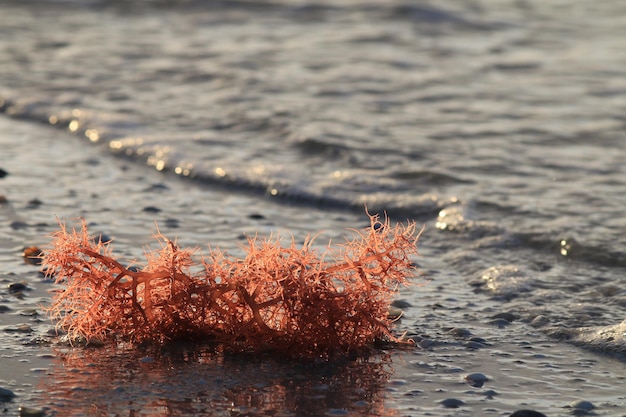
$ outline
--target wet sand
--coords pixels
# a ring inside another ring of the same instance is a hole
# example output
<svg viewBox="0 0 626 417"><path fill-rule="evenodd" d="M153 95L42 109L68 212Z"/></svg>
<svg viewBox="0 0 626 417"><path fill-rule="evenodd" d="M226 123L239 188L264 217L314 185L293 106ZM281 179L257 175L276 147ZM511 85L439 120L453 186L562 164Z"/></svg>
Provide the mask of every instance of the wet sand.
<svg viewBox="0 0 626 417"><path fill-rule="evenodd" d="M275 415L507 415L518 409L535 409L549 416L582 414L568 405L583 399L594 404L593 414L611 416L626 415L626 395L622 394L626 368L624 363L557 341L516 319L515 312L481 294L477 294L428 247L428 234L437 230L429 224L420 244L420 265L429 283L400 290L405 315L397 328L416 340L417 348L393 352L383 358L389 365L344 364L318 370L267 360L248 363L216 357L200 348L181 347L162 354L149 350L124 351L68 349L49 333L53 326L40 313L55 286L44 279L35 266L24 263L21 254L24 246L46 246L58 220L85 216L92 231L115 238L115 253L124 258L141 258L144 245L150 243L157 222L162 233L183 245L205 247L208 243L237 253L237 245L246 234L292 233L297 241L320 230L319 244L349 236L346 228L366 226L366 215L277 204L257 196L205 188L109 157L103 152L59 131L2 117L0 123L2 151L0 167L9 174L0 180L1 193L7 201L0 205L0 306L7 311L0 313L0 387L12 390L17 397L0 405L7 415L15 415L19 406L48 409L48 415L200 415L216 415L211 410L261 416L273 411ZM481 387L465 377L476 372L488 377ZM24 283L23 298L7 289L11 283ZM441 403L452 404L458 399L459 408L446 408Z"/></svg>

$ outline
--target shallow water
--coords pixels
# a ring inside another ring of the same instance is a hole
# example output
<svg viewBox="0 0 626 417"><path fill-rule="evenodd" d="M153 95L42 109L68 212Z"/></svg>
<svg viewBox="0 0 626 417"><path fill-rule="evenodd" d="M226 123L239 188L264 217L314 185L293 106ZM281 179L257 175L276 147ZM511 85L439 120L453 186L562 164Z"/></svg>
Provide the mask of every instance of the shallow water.
<svg viewBox="0 0 626 417"><path fill-rule="evenodd" d="M413 219L427 226L420 244L426 286L404 290L402 296L412 304L399 328L415 333L429 348L393 356L393 375L371 402L385 401L385 413L454 413L438 406L438 401L456 395L469 404L457 412L504 413L528 401L532 407L566 413L561 407L581 396L605 406L597 412L615 416L626 406L613 382L623 375L625 296L623 284L626 255L624 115L626 100L623 4L614 0L591 5L586 2L437 2L436 6L424 3L344 1L340 2L121 2L120 1L7 1L0 6L0 93L4 115L2 122L0 167L10 174L0 180L8 204L2 204L2 278L6 283L24 281L34 288L20 301L4 290L0 303L13 309L0 315L2 327L36 320L19 314L46 299L49 285L19 257L23 245L42 245L57 220L85 216L95 230L115 237L121 256L140 257L157 221L162 232L189 246L212 244L234 251L244 234L293 233L297 240L322 229L321 242L343 239L347 228L365 224L363 205L402 220ZM18 347L46 334L49 324L34 322L33 333L3 332L9 347L1 366L29 376L12 379L0 372L0 380L35 386L40 374L15 360L26 355L45 368L50 362L48 347ZM465 371L492 374L502 394L490 399L466 392ZM447 333L446 327L466 328L491 343L476 351L467 349L468 340ZM381 412L371 404L361 410L346 403L326 408L364 414ZM497 313L509 313L510 324L489 324ZM50 378L68 381L57 369ZM581 351L564 341L589 349Z"/></svg>

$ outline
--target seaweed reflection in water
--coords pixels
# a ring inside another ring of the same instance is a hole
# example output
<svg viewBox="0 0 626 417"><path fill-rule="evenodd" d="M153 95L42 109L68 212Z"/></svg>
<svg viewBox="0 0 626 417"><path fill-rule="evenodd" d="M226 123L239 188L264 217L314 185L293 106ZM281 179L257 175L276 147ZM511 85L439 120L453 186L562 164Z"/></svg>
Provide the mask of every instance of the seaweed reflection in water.
<svg viewBox="0 0 626 417"><path fill-rule="evenodd" d="M51 416L184 416L316 416L328 414L367 416L383 416L396 414L384 406L384 389L391 374L388 354L381 354L367 359L339 362L304 363L241 355L228 355L206 348L179 345L157 350L127 350L106 348L58 350L53 369L41 382L42 406L47 407Z"/></svg>

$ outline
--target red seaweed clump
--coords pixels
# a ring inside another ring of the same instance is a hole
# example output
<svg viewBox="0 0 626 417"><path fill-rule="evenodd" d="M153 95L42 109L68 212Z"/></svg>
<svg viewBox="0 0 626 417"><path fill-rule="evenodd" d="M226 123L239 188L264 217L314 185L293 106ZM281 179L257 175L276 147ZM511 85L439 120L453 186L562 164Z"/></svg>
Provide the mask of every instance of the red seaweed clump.
<svg viewBox="0 0 626 417"><path fill-rule="evenodd" d="M248 238L243 260L214 249L207 256L195 256L196 249L185 249L158 233L159 249L146 251L146 264L141 268L125 266L112 255L111 242L103 242L89 235L84 219L81 227L68 229L63 223L54 235L51 248L44 253L43 269L65 288L55 294L47 313L68 333L70 339L101 340L109 339L133 343L164 343L175 340L211 340L230 352L270 352L289 357L329 357L368 350L377 341L400 342L391 332L392 320L387 316L391 298L415 271L410 256L417 254L417 234L414 223L391 226L388 220L381 222L377 216L370 216L371 226L355 233L355 238L340 245L330 245L324 253L312 248L312 239L307 239L302 247L281 245L278 239Z"/></svg>

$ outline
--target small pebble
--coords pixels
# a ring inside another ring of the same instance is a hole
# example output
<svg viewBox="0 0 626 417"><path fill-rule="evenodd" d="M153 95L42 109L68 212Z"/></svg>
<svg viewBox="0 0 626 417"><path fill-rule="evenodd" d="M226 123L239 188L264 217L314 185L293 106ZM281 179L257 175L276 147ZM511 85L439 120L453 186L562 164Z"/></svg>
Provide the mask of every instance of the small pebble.
<svg viewBox="0 0 626 417"><path fill-rule="evenodd" d="M388 382L392 385L397 386L407 385L409 383L405 380L401 379L396 379L395 380L391 380Z"/></svg>
<svg viewBox="0 0 626 417"><path fill-rule="evenodd" d="M12 283L8 285L9 292L13 294L20 292L22 292L29 288L23 283Z"/></svg>
<svg viewBox="0 0 626 417"><path fill-rule="evenodd" d="M390 304L394 307L401 309L405 309L413 306L412 305L412 304L405 300L395 300Z"/></svg>
<svg viewBox="0 0 626 417"><path fill-rule="evenodd" d="M483 344L487 344L487 340L483 338L479 337L473 337L469 339L470 341L479 343Z"/></svg>
<svg viewBox="0 0 626 417"><path fill-rule="evenodd" d="M7 171L1 168L0 169L0 178L3 178L7 176L8 175L9 175Z"/></svg>
<svg viewBox="0 0 626 417"><path fill-rule="evenodd" d="M95 244L97 244L101 242L104 243L110 242L114 239L108 235L104 233L100 233L95 235L94 236L92 240Z"/></svg>
<svg viewBox="0 0 626 417"><path fill-rule="evenodd" d="M544 414L533 410L518 410L511 414L509 417L548 417Z"/></svg>
<svg viewBox="0 0 626 417"><path fill-rule="evenodd" d="M583 400L577 400L570 404L571 408L582 409L588 411L589 411L595 408L593 404L591 402Z"/></svg>
<svg viewBox="0 0 626 417"><path fill-rule="evenodd" d="M144 188L144 192L150 193L155 192L160 192L164 191L169 190L169 187L167 185L159 183L155 184L154 184L145 189Z"/></svg>
<svg viewBox="0 0 626 417"><path fill-rule="evenodd" d="M427 349L435 345L435 341L431 339L425 338L418 342L418 346L424 349Z"/></svg>
<svg viewBox="0 0 626 417"><path fill-rule="evenodd" d="M390 306L388 309L388 319L392 320L396 320L402 317L403 313L401 309Z"/></svg>
<svg viewBox="0 0 626 417"><path fill-rule="evenodd" d="M594 406L591 402L583 400L579 400L572 402L570 405L570 407L575 409L578 410L590 411L594 409L595 408Z"/></svg>
<svg viewBox="0 0 626 417"><path fill-rule="evenodd" d="M0 387L0 402L4 402L9 401L13 398L15 397L15 395L11 390L4 388Z"/></svg>
<svg viewBox="0 0 626 417"><path fill-rule="evenodd" d="M474 341L470 341L465 343L464 342L463 346L469 349L477 350L482 348L486 346L482 343Z"/></svg>
<svg viewBox="0 0 626 417"><path fill-rule="evenodd" d="M32 265L39 265L42 263L42 259L43 251L36 246L32 246L23 248L23 253L22 255L25 262Z"/></svg>
<svg viewBox="0 0 626 417"><path fill-rule="evenodd" d="M169 218L164 221L165 226L169 228L178 228L179 226L179 220L173 218Z"/></svg>
<svg viewBox="0 0 626 417"><path fill-rule="evenodd" d="M5 332L18 333L29 333L33 332L33 330L31 326L27 324L22 324L15 326L5 327L4 330Z"/></svg>
<svg viewBox="0 0 626 417"><path fill-rule="evenodd" d="M147 206L143 208L143 211L149 213L158 213L162 211L161 209L155 206Z"/></svg>
<svg viewBox="0 0 626 417"><path fill-rule="evenodd" d="M25 207L28 209L33 209L37 208L43 204L44 203L40 200L36 198L29 201L27 206Z"/></svg>
<svg viewBox="0 0 626 417"><path fill-rule="evenodd" d="M488 391L484 391L482 394L488 398L490 398L490 399L499 394L496 391L492 390L487 390Z"/></svg>
<svg viewBox="0 0 626 417"><path fill-rule="evenodd" d="M515 314L508 312L502 312L504 313L499 313L492 316L489 318L496 319L503 319L509 322L512 322L519 318Z"/></svg>
<svg viewBox="0 0 626 417"><path fill-rule="evenodd" d="M491 320L487 322L487 324L495 326L502 328L507 326L511 324L511 322L503 318L496 318L498 319Z"/></svg>
<svg viewBox="0 0 626 417"><path fill-rule="evenodd" d="M335 416L333 415L339 416L348 415L349 413L347 410L343 409L331 409L327 411L326 415L328 415Z"/></svg>
<svg viewBox="0 0 626 417"><path fill-rule="evenodd" d="M464 337L464 338L472 336L471 335L471 331L467 329L463 328L453 328L448 332L451 334L458 337Z"/></svg>
<svg viewBox="0 0 626 417"><path fill-rule="evenodd" d="M489 381L488 377L481 373L471 373L473 374L466 375L464 379L468 382L468 384L474 387L479 388L483 386L485 382Z"/></svg>
<svg viewBox="0 0 626 417"><path fill-rule="evenodd" d="M34 317L39 315L39 312L35 309L28 309L24 310L19 311L19 315L23 316L27 316Z"/></svg>
<svg viewBox="0 0 626 417"><path fill-rule="evenodd" d="M466 404L462 401L454 398L449 398L440 402L441 405L446 408L458 408Z"/></svg>
<svg viewBox="0 0 626 417"><path fill-rule="evenodd" d="M49 329L48 330L46 333L48 336L52 336L54 337L58 336L62 336L66 334L66 333L63 329L54 327Z"/></svg>
<svg viewBox="0 0 626 417"><path fill-rule="evenodd" d="M8 225L14 230L18 230L27 228L30 226L26 223L21 221L17 221L17 220L12 222Z"/></svg>
<svg viewBox="0 0 626 417"><path fill-rule="evenodd" d="M542 315L538 315L531 321L530 325L535 328L542 327L548 324L549 324L549 319L546 317Z"/></svg>

